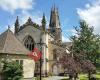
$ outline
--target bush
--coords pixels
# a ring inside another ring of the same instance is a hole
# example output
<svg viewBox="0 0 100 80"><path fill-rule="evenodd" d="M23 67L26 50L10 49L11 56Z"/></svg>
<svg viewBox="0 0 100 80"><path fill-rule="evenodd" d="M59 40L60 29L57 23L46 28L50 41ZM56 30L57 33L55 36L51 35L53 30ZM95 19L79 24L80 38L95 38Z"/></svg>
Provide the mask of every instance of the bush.
<svg viewBox="0 0 100 80"><path fill-rule="evenodd" d="M22 66L17 63L18 62L13 61L11 62L4 62L3 71L3 73L5 80L20 80L23 76L23 71Z"/></svg>
<svg viewBox="0 0 100 80"><path fill-rule="evenodd" d="M48 76L52 76L53 75L50 71L48 74Z"/></svg>

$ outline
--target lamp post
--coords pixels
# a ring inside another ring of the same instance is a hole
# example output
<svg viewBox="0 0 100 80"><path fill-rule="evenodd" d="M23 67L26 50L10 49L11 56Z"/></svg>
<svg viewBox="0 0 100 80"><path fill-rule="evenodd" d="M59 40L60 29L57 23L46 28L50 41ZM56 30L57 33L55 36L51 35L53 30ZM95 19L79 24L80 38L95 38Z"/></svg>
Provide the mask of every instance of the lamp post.
<svg viewBox="0 0 100 80"><path fill-rule="evenodd" d="M40 42L36 44L39 44L40 46L40 50L43 55L42 50L42 45L46 44L42 42L42 36L44 32L41 30L40 38ZM42 80L42 55L40 58L40 80Z"/></svg>
<svg viewBox="0 0 100 80"><path fill-rule="evenodd" d="M41 76L42 70L41 72L42 68L41 70L42 66L42 55L40 58L40 80L42 80L42 74ZM40 38L40 50L42 53L42 35Z"/></svg>
<svg viewBox="0 0 100 80"><path fill-rule="evenodd" d="M45 29L46 23L45 14L43 14L43 17L41 23L42 23L42 27L40 37L40 50L42 53L42 45L46 44L44 43L42 43L42 35L46 33L45 32L46 27ZM42 58L40 58L40 80L42 80L41 72L42 73L41 71L42 63Z"/></svg>

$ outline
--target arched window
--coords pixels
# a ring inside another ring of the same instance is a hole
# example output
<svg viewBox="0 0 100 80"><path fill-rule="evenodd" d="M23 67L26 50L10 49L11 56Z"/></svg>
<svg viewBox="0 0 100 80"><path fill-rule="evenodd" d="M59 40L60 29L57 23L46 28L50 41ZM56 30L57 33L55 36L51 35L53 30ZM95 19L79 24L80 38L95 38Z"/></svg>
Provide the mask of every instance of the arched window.
<svg viewBox="0 0 100 80"><path fill-rule="evenodd" d="M24 40L24 43L25 47L31 51L33 50L34 46L34 41L32 37L30 36L26 36Z"/></svg>

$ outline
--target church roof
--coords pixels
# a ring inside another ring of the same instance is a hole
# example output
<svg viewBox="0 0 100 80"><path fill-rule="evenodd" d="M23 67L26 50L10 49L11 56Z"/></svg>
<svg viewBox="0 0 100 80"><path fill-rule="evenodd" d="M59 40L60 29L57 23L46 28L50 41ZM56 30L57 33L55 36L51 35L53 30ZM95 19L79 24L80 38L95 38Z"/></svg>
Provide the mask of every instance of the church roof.
<svg viewBox="0 0 100 80"><path fill-rule="evenodd" d="M4 53L13 54L28 54L29 52L21 43L14 35L10 29L7 30L3 33L0 35L0 53Z"/></svg>

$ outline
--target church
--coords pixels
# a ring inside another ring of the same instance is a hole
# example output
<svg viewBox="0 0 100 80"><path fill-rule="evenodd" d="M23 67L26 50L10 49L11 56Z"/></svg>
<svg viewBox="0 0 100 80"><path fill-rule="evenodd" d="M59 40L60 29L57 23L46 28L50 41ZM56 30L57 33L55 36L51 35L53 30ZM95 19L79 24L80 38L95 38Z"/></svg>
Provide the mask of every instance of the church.
<svg viewBox="0 0 100 80"><path fill-rule="evenodd" d="M0 58L10 60L14 60L19 61L19 65L20 63L23 67L24 74L23 72L24 79L30 79L34 77L35 76L39 75L40 64L38 60L38 62L36 62L26 55L29 53L35 48L38 48L41 52L42 50L42 75L44 75L44 76L51 73L51 74L55 75L59 75L59 73L61 73L65 70L63 70L61 65L57 63L59 61L59 57L61 56L63 52L64 52L68 53L66 51L66 43L63 43L62 40L62 30L61 28L59 15L58 10L56 7L53 7L51 10L50 20L48 28L46 28L46 22L45 15L43 15L43 17L41 21L42 25L39 25L33 22L31 18L29 17L27 21L22 25L21 26L19 20L18 16L15 22L15 30L14 34L10 29L8 29L0 35Z"/></svg>

